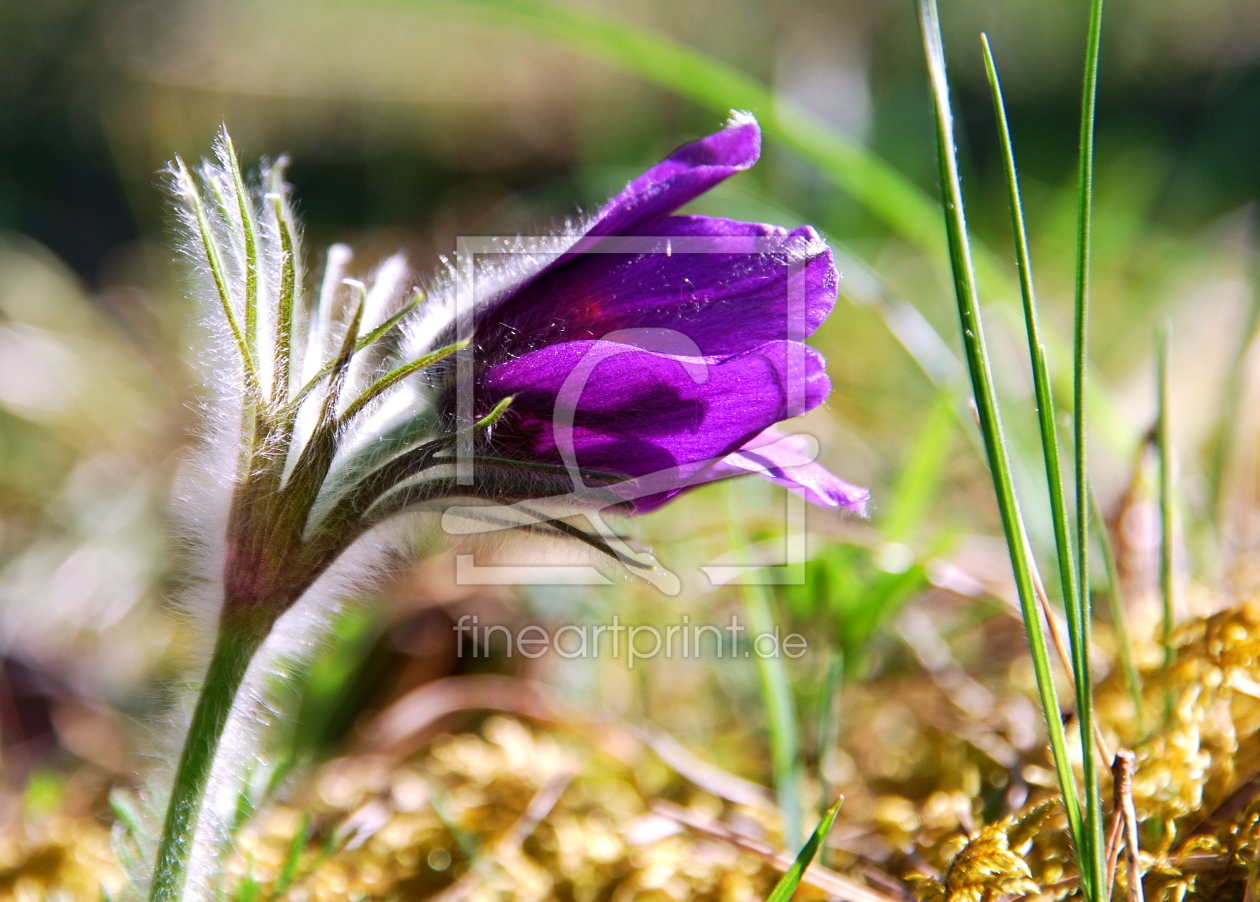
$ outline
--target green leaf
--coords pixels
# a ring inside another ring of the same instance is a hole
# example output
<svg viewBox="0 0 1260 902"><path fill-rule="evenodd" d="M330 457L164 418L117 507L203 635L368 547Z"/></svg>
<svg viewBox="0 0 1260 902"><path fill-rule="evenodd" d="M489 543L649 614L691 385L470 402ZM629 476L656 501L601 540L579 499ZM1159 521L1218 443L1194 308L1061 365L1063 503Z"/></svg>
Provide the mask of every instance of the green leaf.
<svg viewBox="0 0 1260 902"><path fill-rule="evenodd" d="M293 320L296 290L296 251L294 238L283 195L277 192L269 195L271 201L283 252L280 290L277 300L274 373L272 391L273 401L278 405L287 403L289 398L290 363L292 356ZM273 172L275 179L279 182L279 174Z"/></svg>
<svg viewBox="0 0 1260 902"><path fill-rule="evenodd" d="M768 898L766 902L788 902L792 897L807 869L815 857L820 847L833 826L842 805L844 799L837 799L828 810L798 855L793 864L783 876Z"/></svg>
<svg viewBox="0 0 1260 902"><path fill-rule="evenodd" d="M423 294L418 293L404 307L370 332L355 339L352 353L356 354L379 341L394 329L423 299ZM317 388L321 381L333 373L337 366L336 359L329 361L316 373L311 378L293 398L291 405L296 407ZM354 328L349 334L356 334L358 330L357 320ZM357 283L361 296L364 291L363 285Z"/></svg>
<svg viewBox="0 0 1260 902"><path fill-rule="evenodd" d="M257 902L261 888L261 884L251 876L246 876L241 882L237 888L235 898L236 902Z"/></svg>
<svg viewBox="0 0 1260 902"><path fill-rule="evenodd" d="M1077 542L1074 546L1062 478L1054 399L1045 351L1041 339L1032 270L1016 164L998 73L987 38L982 35L982 46L997 122L1006 178L1025 317L1025 324L1034 383L1040 435L1060 579L1068 627L1073 683L1082 737L1094 736L1094 712L1092 678L1089 659L1090 589L1086 559L1078 570L1073 560L1087 548L1089 531L1088 477L1083 468L1085 435L1084 392L1086 385L1085 344L1078 344L1073 386L1077 401L1075 424L1077 439L1076 477L1083 489L1076 493L1077 505L1083 505L1077 523ZM1083 864L1101 873L1102 864L1097 855L1102 846L1102 811L1098 785L1098 751L1094 742L1082 743L1082 772L1085 785L1086 819L1094 856ZM1097 45L1092 45L1092 65L1096 69ZM1104 878L1094 877L1094 883L1101 888Z"/></svg>
<svg viewBox="0 0 1260 902"><path fill-rule="evenodd" d="M1106 841L1098 762L1093 743L1094 705L1088 654L1091 628L1090 517L1088 458L1090 380L1088 375L1089 319L1092 262L1094 141L1103 0L1091 0L1083 83L1080 127L1077 255L1074 314L1073 410L1076 519L1076 583L1079 593L1075 624L1068 623L1076 647L1074 666L1078 703L1077 712L1082 739L1082 775L1085 796L1086 842L1077 848L1086 898L1096 902L1107 899L1111 892L1105 876Z"/></svg>
<svg viewBox="0 0 1260 902"><path fill-rule="evenodd" d="M782 657L755 655L766 713L774 780L786 843L793 848L799 841L800 817L799 796L800 743L797 713L791 685ZM751 582L742 582L739 587L743 597L749 622L749 637L773 634L776 628L773 609L765 586ZM739 524L743 521L734 503L735 493L732 484L728 482L726 494L728 508L727 531L734 556L741 565L748 565L747 538Z"/></svg>
<svg viewBox="0 0 1260 902"><path fill-rule="evenodd" d="M438 349L413 361L398 367L377 379L347 408L341 418L342 423L348 422L373 400L407 377L434 365L469 345L469 340L463 340Z"/></svg>
<svg viewBox="0 0 1260 902"><path fill-rule="evenodd" d="M245 185L237 154L231 138L225 130L222 135L224 152L228 162L234 190L237 196L244 248L245 286L244 309L245 313L244 334L246 346L256 367L258 301L259 297L258 284L259 255L252 203Z"/></svg>
<svg viewBox="0 0 1260 902"><path fill-rule="evenodd" d="M197 224L198 234L208 268L210 269L221 308L233 337L245 374L247 384L254 396L258 396L258 381L251 353L231 300L228 276L219 247L213 233L205 206L195 179L181 158L176 157L175 163L176 175L182 186L182 190L192 208Z"/></svg>

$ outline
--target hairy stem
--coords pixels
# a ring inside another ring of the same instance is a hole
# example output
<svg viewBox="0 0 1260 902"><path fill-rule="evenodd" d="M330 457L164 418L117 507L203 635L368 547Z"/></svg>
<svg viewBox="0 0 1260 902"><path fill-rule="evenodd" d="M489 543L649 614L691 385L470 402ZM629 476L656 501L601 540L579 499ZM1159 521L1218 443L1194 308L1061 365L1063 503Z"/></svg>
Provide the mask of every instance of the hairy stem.
<svg viewBox="0 0 1260 902"><path fill-rule="evenodd" d="M149 902L178 902L184 895L195 836L207 790L211 772L230 712L249 664L269 632L274 619L255 610L236 612L223 620L176 772L159 847Z"/></svg>

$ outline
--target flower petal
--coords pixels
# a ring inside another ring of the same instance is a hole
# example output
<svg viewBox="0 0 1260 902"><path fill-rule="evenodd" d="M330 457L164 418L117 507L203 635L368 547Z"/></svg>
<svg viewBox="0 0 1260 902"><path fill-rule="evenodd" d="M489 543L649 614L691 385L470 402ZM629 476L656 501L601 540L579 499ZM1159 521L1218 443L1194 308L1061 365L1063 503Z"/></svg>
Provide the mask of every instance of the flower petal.
<svg viewBox="0 0 1260 902"><path fill-rule="evenodd" d="M870 491L844 481L816 462L817 442L812 436L801 434L787 434L771 426L748 443L710 466L691 475L682 487L636 502L634 513L645 513L662 506L690 489L716 481L755 473L790 490L815 505L846 510L865 517Z"/></svg>
<svg viewBox="0 0 1260 902"><path fill-rule="evenodd" d="M846 509L865 516L870 494L868 490L843 481L817 462L817 441L811 436L800 434L788 434L772 427L713 467L714 478L724 478L754 472L790 490L817 506Z"/></svg>
<svg viewBox="0 0 1260 902"><path fill-rule="evenodd" d="M649 508L660 494L675 491L777 422L803 413L823 402L830 389L820 354L800 342L769 342L752 351L724 360L664 353L614 341L580 341L551 345L490 369L478 379L479 409L509 395L514 399L507 415L497 424L493 439L496 454L517 459L548 462L642 478L635 507Z"/></svg>
<svg viewBox="0 0 1260 902"><path fill-rule="evenodd" d="M792 231L772 226L705 217L666 217L653 225L653 236L669 239L670 253L615 254L587 252L540 276L516 294L479 328L478 345L485 366L556 342L603 338L607 333L632 327L676 329L695 343L703 356L722 357L743 353L771 341L803 339L814 332L834 307L839 279L830 250L813 229L805 227Z"/></svg>
<svg viewBox="0 0 1260 902"><path fill-rule="evenodd" d="M651 221L668 215L732 175L752 166L759 158L761 138L759 126L751 116L737 113L723 130L681 147L638 177L603 207L587 231L588 236L626 235L638 232Z"/></svg>

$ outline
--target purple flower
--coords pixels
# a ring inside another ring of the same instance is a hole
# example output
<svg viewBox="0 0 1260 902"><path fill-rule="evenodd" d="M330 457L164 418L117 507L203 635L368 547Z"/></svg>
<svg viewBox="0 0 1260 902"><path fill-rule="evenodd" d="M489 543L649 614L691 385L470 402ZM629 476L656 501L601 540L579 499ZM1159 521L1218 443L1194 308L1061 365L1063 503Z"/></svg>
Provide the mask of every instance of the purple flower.
<svg viewBox="0 0 1260 902"><path fill-rule="evenodd" d="M809 441L776 432L774 425L822 404L831 390L822 356L803 343L830 313L836 299L838 277L829 249L811 227L796 230L710 217L674 215L678 208L758 160L760 129L750 117L738 116L717 133L683 147L633 181L592 219L569 251L480 303L474 321L475 398L479 416L509 397L509 409L477 447L483 458L565 467L579 479L576 488L602 488L606 500L638 513L653 510L692 486L755 471L819 505L863 513L868 492L842 481L814 461Z"/></svg>

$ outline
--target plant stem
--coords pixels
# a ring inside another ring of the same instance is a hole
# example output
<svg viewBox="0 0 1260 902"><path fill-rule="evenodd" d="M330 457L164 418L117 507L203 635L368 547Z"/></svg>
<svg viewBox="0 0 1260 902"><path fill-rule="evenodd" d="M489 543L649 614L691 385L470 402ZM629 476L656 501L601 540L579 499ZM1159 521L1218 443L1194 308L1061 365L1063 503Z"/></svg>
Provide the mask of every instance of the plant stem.
<svg viewBox="0 0 1260 902"><path fill-rule="evenodd" d="M177 902L184 896L189 861L212 769L229 715L248 666L270 630L274 619L251 612L224 617L176 772L160 842L149 902Z"/></svg>

